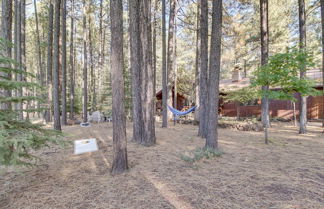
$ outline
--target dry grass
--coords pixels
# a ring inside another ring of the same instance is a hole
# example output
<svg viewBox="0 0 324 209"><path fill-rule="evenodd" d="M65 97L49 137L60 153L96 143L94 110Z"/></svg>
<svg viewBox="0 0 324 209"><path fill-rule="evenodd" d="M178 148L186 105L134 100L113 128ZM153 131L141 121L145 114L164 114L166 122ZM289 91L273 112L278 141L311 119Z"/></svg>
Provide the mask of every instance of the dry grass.
<svg viewBox="0 0 324 209"><path fill-rule="evenodd" d="M243 132L225 129L220 129L220 146L225 153L220 157L199 161L193 165L182 160L179 156L204 145L204 140L196 136L197 127L190 125L177 125L163 130L157 123L157 145L152 147L143 147L131 142L128 143L129 172L118 176L111 176L109 172L112 154L112 126L109 122L86 128L76 126L64 128L64 132L69 134L69 140L93 137L98 138L100 151L76 156L72 155L72 147L66 150L54 149L43 150L40 154L43 159L41 166L28 170L24 170L19 173L9 171L0 174L0 209L39 208L137 208L203 208L237 208L274 209L278 208L287 209L299 209L324 208L324 138L320 127L312 126L308 135L296 135L296 128L277 124L271 129L272 144L264 146L262 133L256 132ZM130 124L128 124L128 137L132 133Z"/></svg>

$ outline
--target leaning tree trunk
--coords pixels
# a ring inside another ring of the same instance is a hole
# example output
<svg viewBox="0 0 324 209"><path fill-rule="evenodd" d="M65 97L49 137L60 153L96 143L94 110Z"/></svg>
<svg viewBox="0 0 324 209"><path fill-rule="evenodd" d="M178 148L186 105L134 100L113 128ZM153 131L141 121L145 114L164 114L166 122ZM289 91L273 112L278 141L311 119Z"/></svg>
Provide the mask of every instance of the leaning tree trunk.
<svg viewBox="0 0 324 209"><path fill-rule="evenodd" d="M2 0L2 4L1 11L2 9L1 18L1 37L11 43L12 39L12 0ZM3 50L3 55L9 58L11 58L12 54L11 47L8 43ZM9 97L11 97L11 92L10 90L6 90L2 91L2 89L0 92L0 96ZM0 105L0 109L11 109L11 103L3 103ZM10 81L12 76L11 73L6 74L4 73L0 73L0 78L3 76L7 77ZM5 67L11 67L9 66L11 65L7 66Z"/></svg>
<svg viewBox="0 0 324 209"><path fill-rule="evenodd" d="M200 97L199 102L200 100L199 109L199 126L198 135L204 137L208 136L207 135L207 105L208 97L207 93L208 89L207 85L208 75L208 1L206 0L201 0L201 4L200 25L200 76L199 83L200 87L199 89Z"/></svg>
<svg viewBox="0 0 324 209"><path fill-rule="evenodd" d="M52 62L53 38L53 12L54 14L53 4L50 4L49 9L49 20L48 33L47 60L47 83L48 89L47 102L48 104L47 109L45 112L45 120L47 123L51 121L52 109L52 97L53 97L52 93L53 89L52 74Z"/></svg>
<svg viewBox="0 0 324 209"><path fill-rule="evenodd" d="M88 86L87 75L87 25L86 21L87 9L86 0L83 0L83 63L84 61L83 66L83 122L87 122L88 120L87 116L88 114L87 109L88 95L87 84Z"/></svg>
<svg viewBox="0 0 324 209"><path fill-rule="evenodd" d="M210 51L209 73L208 92L208 113L207 111L208 119L208 127L207 132L206 143L205 148L218 149L218 133L217 129L218 123L218 117L219 95L219 77L220 73L221 53L221 48L222 26L222 0L213 0L212 19L212 29Z"/></svg>
<svg viewBox="0 0 324 209"><path fill-rule="evenodd" d="M322 33L322 79L323 85L322 83L323 89L323 93L324 91L324 0L320 0L321 8L321 17ZM323 102L322 115L322 127L324 127L324 96L323 94L323 99L322 104Z"/></svg>
<svg viewBox="0 0 324 209"><path fill-rule="evenodd" d="M141 142L144 136L144 125L142 107L142 98L141 94L142 90L142 82L141 75L142 77L141 58L142 58L141 53L140 26L139 21L140 23L139 10L139 1L133 0L129 0L129 17L130 25L129 23L130 45L130 58L131 64L130 64L132 79L132 96L133 118L133 136L132 140L133 140L139 143Z"/></svg>
<svg viewBox="0 0 324 209"><path fill-rule="evenodd" d="M162 120L162 127L167 127L168 119L167 112L167 91L168 93L167 86L167 79L166 52L166 0L162 0L162 112L163 110L162 115L163 115Z"/></svg>
<svg viewBox="0 0 324 209"><path fill-rule="evenodd" d="M151 0L144 0L140 2L140 22L142 54L142 66L143 71L142 78L142 101L144 101L143 108L142 113L143 111L144 127L144 137L142 140L141 144L148 146L155 144L155 131L154 110L154 106L153 83L152 49L151 14Z"/></svg>
<svg viewBox="0 0 324 209"><path fill-rule="evenodd" d="M66 38L67 33L66 30L66 1L68 0L62 0L62 8L61 6L62 15L62 57L61 61L62 65L61 64L62 70L62 100L62 123L63 125L67 125L67 101L66 96L67 98L66 87L67 68L66 59L66 43L67 45Z"/></svg>
<svg viewBox="0 0 324 209"><path fill-rule="evenodd" d="M111 67L112 89L113 95L112 93L113 106L112 104L113 128L113 151L112 174L118 174L124 172L128 169L127 152L126 127L126 121L124 103L124 90L123 67L124 62L123 57L123 15L122 0L111 0L110 2L111 34Z"/></svg>
<svg viewBox="0 0 324 209"><path fill-rule="evenodd" d="M260 10L261 28L260 26L261 32L261 65L266 65L268 61L268 52L269 40L268 19L268 0L260 0ZM263 96L261 102L262 116L262 120L265 136L265 142L267 145L268 141L268 137L269 119L269 100L267 96ZM267 91L269 88L269 86L262 86L262 91Z"/></svg>
<svg viewBox="0 0 324 209"><path fill-rule="evenodd" d="M173 63L175 59L174 50L174 33L175 23L176 13L177 1L179 0L170 0L170 8L169 21L168 40L168 46L167 51L168 49L167 58L167 105L171 107L173 106L172 102L173 98L172 97L173 84L174 72L174 68L173 70L174 65ZM167 115L168 119L172 119L172 115L171 111L167 111Z"/></svg>
<svg viewBox="0 0 324 209"><path fill-rule="evenodd" d="M72 9L71 12L71 17L70 40L70 56L69 60L70 64L70 113L69 117L72 121L74 118L74 87L75 83L74 62L74 0L71 0Z"/></svg>
<svg viewBox="0 0 324 209"><path fill-rule="evenodd" d="M61 129L60 113L59 94L59 45L60 25L60 5L61 1L59 0L55 0L55 11L54 16L55 14L54 23L54 38L53 42L54 46L53 67L53 93L54 113L54 129L60 131Z"/></svg>
<svg viewBox="0 0 324 209"><path fill-rule="evenodd" d="M299 44L300 50L305 50L306 44L306 27L305 20L306 22L305 7L305 1L303 0L298 0L299 8ZM301 94L299 95L300 99L300 114L299 112L300 120L300 125L299 132L300 134L304 134L308 131L306 130L307 120L307 97L303 96ZM306 69L300 69L300 79L305 79L306 77Z"/></svg>

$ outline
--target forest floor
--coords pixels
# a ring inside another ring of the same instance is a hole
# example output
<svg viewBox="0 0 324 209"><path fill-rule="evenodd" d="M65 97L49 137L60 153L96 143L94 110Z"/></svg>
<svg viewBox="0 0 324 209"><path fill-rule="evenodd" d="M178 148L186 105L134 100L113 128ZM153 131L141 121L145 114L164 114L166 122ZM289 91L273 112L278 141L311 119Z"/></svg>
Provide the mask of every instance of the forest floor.
<svg viewBox="0 0 324 209"><path fill-rule="evenodd" d="M192 208L211 209L217 208L232 209L242 208L251 209L317 209L324 208L324 135L318 123L311 123L308 135L297 135L297 128L283 123L276 123L270 130L271 143L265 146L262 132L253 132L219 129L219 145L224 153L221 157L201 160L193 164L184 161L180 156L204 145L204 140L196 136L198 127L191 125L172 125L167 129L162 129L160 123L156 125L157 144L152 147L143 147L132 142L128 142L128 157L130 170L126 173L118 176L111 176L109 171L111 166L112 152L112 123L104 123L85 128L77 126L63 127L69 140L89 138L97 138L100 151L79 155L73 155L73 147L64 150L57 148L49 148L38 153L42 159L41 166L18 172L8 171L0 173L0 209L41 208L82 208L86 209L131 208L137 209L144 208L152 209L167 208L188 209ZM129 140L132 133L131 124L127 124L127 131Z"/></svg>

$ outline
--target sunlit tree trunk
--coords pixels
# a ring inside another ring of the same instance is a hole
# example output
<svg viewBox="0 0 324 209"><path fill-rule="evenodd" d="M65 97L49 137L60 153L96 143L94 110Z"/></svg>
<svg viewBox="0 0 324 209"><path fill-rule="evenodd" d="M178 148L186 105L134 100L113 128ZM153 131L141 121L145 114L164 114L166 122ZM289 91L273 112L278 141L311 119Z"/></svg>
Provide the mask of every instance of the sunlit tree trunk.
<svg viewBox="0 0 324 209"><path fill-rule="evenodd" d="M126 121L124 103L124 90L123 67L124 62L123 57L123 15L122 0L110 0L111 35L111 69L112 89L113 95L112 93L113 105L112 109L113 123L113 150L112 173L117 174L125 172L128 168L127 153L126 126Z"/></svg>
<svg viewBox="0 0 324 209"><path fill-rule="evenodd" d="M268 61L269 41L268 19L268 0L260 0L260 10L261 28L260 26L261 32L261 65L265 65ZM268 130L270 121L269 120L269 99L267 96L263 96L261 102L262 116L262 120L265 136L265 142L267 145L268 141ZM269 90L269 86L262 86L262 90L265 91Z"/></svg>
<svg viewBox="0 0 324 209"><path fill-rule="evenodd" d="M208 1L206 0L201 0L200 26L200 73L199 86L200 84L199 92L200 97L199 102L200 102L199 107L199 126L198 135L204 137L206 137L207 133L207 108L208 94L207 96L208 89L207 85L208 75Z"/></svg>
<svg viewBox="0 0 324 209"><path fill-rule="evenodd" d="M222 0L213 0L212 13L212 28L210 50L208 88L208 107L207 111L208 119L208 124L206 141L205 148L218 149L218 117L219 95L219 81L221 58L221 48L222 26Z"/></svg>
<svg viewBox="0 0 324 209"><path fill-rule="evenodd" d="M60 131L61 129L60 113L59 94L59 72L60 68L59 63L59 45L60 25L60 5L61 1L59 0L55 0L55 9L54 16L55 14L54 23L54 36L53 43L54 47L53 62L53 94L54 114L54 129Z"/></svg>
<svg viewBox="0 0 324 209"><path fill-rule="evenodd" d="M304 50L306 46L306 25L305 20L306 22L305 5L305 1L303 0L298 0L299 10L299 46L301 50ZM306 128L307 122L307 97L300 95L300 99L299 116L300 123L299 132L300 134L304 134L307 132ZM306 77L306 69L300 69L300 79L305 79Z"/></svg>

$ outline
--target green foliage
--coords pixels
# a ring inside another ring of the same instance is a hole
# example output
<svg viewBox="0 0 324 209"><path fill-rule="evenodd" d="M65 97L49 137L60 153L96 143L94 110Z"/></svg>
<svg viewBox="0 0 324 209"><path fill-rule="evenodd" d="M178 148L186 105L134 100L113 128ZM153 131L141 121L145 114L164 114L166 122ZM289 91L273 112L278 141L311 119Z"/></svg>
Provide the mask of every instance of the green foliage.
<svg viewBox="0 0 324 209"><path fill-rule="evenodd" d="M209 159L215 157L219 157L224 153L221 151L209 148L196 148L196 149L190 152L189 155L185 155L181 154L180 157L180 158L186 162L193 163L198 161L204 158L207 159Z"/></svg>
<svg viewBox="0 0 324 209"><path fill-rule="evenodd" d="M271 99L288 100L295 101L294 93L299 93L304 96L314 96L319 94L319 91L313 88L315 86L315 82L307 78L299 78L299 74L300 70L304 70L305 72L309 69L315 66L313 60L313 56L309 52L295 48L290 48L284 53L279 53L274 55L269 58L267 65L262 66L255 71L254 75L254 79L252 81L252 87L270 86L269 90L262 90L261 95L267 97Z"/></svg>
<svg viewBox="0 0 324 209"><path fill-rule="evenodd" d="M0 165L4 165L7 166L12 165L27 166L34 165L37 159L32 153L32 151L37 150L45 146L49 146L51 144L58 144L63 145L67 143L62 140L62 135L56 131L44 129L41 124L34 124L29 121L19 119L18 114L23 110L1 109L0 112ZM4 76L0 80L0 91L7 90L13 91L14 90L19 90L23 88L27 90L39 85L34 83L23 81L17 81L9 80L8 74L15 74L19 76L23 74L26 77L31 75L19 69L10 68L10 67L18 64L15 61L0 55L0 75ZM41 100L40 98L32 96L18 96L6 97L0 96L0 107L5 103L9 104L22 103L28 101ZM0 39L0 44L3 49L3 40ZM24 112L34 111L36 110L25 109Z"/></svg>
<svg viewBox="0 0 324 209"><path fill-rule="evenodd" d="M251 101L256 99L260 98L260 92L255 88L248 87L244 87L235 91L231 91L226 93L226 96L223 97L225 102L238 102L242 104L246 104Z"/></svg>

